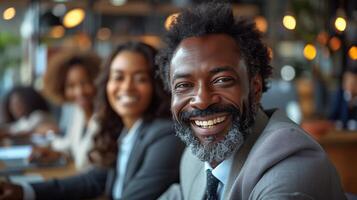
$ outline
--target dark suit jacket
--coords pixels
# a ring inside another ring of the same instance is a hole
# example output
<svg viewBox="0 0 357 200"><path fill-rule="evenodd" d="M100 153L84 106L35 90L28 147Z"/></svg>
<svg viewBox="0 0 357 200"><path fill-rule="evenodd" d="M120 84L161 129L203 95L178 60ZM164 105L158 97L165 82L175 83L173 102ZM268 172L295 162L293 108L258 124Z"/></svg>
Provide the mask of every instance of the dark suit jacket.
<svg viewBox="0 0 357 200"><path fill-rule="evenodd" d="M126 175L124 178L124 186L121 200L128 199L132 200L139 199L155 199L169 187L173 182L178 182L179 176L179 164L184 145L174 134L172 123L167 120L158 119L150 122L144 121L139 130L138 138L134 146L127 165ZM112 193L112 187L115 180L115 169L103 169L95 168L87 172L76 176L61 179L57 179L40 183L32 184L36 195L36 199L85 199L97 197L105 193L110 197Z"/></svg>

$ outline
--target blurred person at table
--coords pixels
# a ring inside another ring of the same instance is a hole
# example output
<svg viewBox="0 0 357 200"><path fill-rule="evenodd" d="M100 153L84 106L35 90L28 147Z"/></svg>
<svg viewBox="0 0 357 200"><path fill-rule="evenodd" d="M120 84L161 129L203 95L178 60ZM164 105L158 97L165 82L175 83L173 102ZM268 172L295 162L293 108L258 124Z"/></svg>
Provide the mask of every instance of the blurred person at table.
<svg viewBox="0 0 357 200"><path fill-rule="evenodd" d="M336 128L339 129L357 130L357 66L353 67L348 67L344 73L342 79L342 87L338 90L334 100L332 104L332 109L331 113L329 117L330 120L335 121Z"/></svg>
<svg viewBox="0 0 357 200"><path fill-rule="evenodd" d="M89 161L87 155L92 146L92 137L98 128L93 115L94 111L94 100L96 92L94 81L99 71L99 67L101 62L99 57L95 54L91 52L76 52L70 51L68 52L61 52L53 57L50 62L44 77L44 89L45 93L53 102L61 104L72 103L74 108L71 112L71 119L63 137L57 137L51 142L50 147L35 147L29 159L34 162L47 163L55 162L62 157L71 157L74 161L76 169L80 170L88 168Z"/></svg>
<svg viewBox="0 0 357 200"><path fill-rule="evenodd" d="M31 86L14 86L6 95L4 99L3 105L3 116L5 124L1 124L0 129L0 134L3 137L15 137L28 136L33 133L45 134L48 131L57 131L58 127L56 121L51 115L47 102L44 97Z"/></svg>
<svg viewBox="0 0 357 200"><path fill-rule="evenodd" d="M155 76L154 56L157 50L141 42L129 42L119 46L111 55L104 66L104 70L100 77L98 92L98 107L97 118L101 128L95 138L95 146L90 155L95 167L91 170L77 176L40 183L30 184L36 199L89 199L104 195L112 199L131 200L148 200L155 199L173 183L178 181L180 156L185 147L175 135L172 122L166 118L169 114L169 97L164 93L162 84ZM29 200L31 190L22 190L20 186L3 184L1 189L8 192L2 192L3 199L17 198L21 200L24 195Z"/></svg>

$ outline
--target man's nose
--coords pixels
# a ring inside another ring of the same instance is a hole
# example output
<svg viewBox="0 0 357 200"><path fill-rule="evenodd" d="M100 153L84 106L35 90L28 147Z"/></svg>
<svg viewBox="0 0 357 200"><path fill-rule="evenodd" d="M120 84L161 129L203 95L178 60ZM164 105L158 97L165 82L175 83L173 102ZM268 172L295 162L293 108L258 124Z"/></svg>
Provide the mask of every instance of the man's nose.
<svg viewBox="0 0 357 200"><path fill-rule="evenodd" d="M220 97L212 91L209 87L205 85L201 85L196 91L190 102L190 105L195 108L198 109L203 110L210 106L211 105L219 102Z"/></svg>

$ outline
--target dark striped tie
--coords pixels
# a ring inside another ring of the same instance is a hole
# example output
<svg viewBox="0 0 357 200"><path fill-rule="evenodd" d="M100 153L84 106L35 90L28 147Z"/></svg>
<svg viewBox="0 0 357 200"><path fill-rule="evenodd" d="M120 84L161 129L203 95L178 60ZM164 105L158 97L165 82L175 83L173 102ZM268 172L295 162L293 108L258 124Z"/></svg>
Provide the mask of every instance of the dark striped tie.
<svg viewBox="0 0 357 200"><path fill-rule="evenodd" d="M206 196L206 200L218 200L217 190L219 182L219 180L213 175L211 170L209 169L205 172L207 172L207 181Z"/></svg>

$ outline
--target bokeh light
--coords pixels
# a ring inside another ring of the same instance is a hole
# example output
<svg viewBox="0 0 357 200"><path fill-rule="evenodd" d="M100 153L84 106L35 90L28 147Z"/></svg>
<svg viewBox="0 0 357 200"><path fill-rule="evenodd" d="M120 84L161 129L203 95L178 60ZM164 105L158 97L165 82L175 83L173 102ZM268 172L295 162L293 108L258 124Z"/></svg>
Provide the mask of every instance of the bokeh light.
<svg viewBox="0 0 357 200"><path fill-rule="evenodd" d="M170 15L166 18L165 22L165 26L166 30L169 30L173 22L175 22L176 19L179 15L179 13L174 13Z"/></svg>
<svg viewBox="0 0 357 200"><path fill-rule="evenodd" d="M79 8L71 10L64 16L63 21L64 26L68 28L72 28L78 25L84 20L85 16L85 11L83 9Z"/></svg>
<svg viewBox="0 0 357 200"><path fill-rule="evenodd" d="M63 26L59 25L57 26L55 26L51 28L50 32L50 36L53 38L62 38L64 36L65 32L65 28Z"/></svg>
<svg viewBox="0 0 357 200"><path fill-rule="evenodd" d="M337 17L335 21L335 27L338 31L342 31L341 32L345 30L347 26L347 24L346 20L342 17Z"/></svg>
<svg viewBox="0 0 357 200"><path fill-rule="evenodd" d="M335 51L339 50L341 47L341 41L337 36L336 38L335 36L331 38L329 42L329 45L332 50Z"/></svg>
<svg viewBox="0 0 357 200"><path fill-rule="evenodd" d="M268 28L268 24L266 19L262 16L256 16L254 20L257 28L260 32L265 33L266 33L266 32Z"/></svg>
<svg viewBox="0 0 357 200"><path fill-rule="evenodd" d="M6 20L10 20L14 18L16 14L16 11L14 7L10 7L6 9L3 13L3 19Z"/></svg>
<svg viewBox="0 0 357 200"><path fill-rule="evenodd" d="M282 79L286 81L290 81L294 79L296 75L296 73L294 67L293 67L290 65L287 65L283 66L280 72Z"/></svg>
<svg viewBox="0 0 357 200"><path fill-rule="evenodd" d="M284 27L290 30L294 30L296 27L296 21L295 17L294 17L290 15L286 15L285 17L284 15L283 22Z"/></svg>
<svg viewBox="0 0 357 200"><path fill-rule="evenodd" d="M317 53L315 46L311 44L307 44L304 48L303 53L306 59L311 60L312 60L316 57Z"/></svg>
<svg viewBox="0 0 357 200"><path fill-rule="evenodd" d="M353 46L349 49L348 53L349 57L353 60L357 60L357 46Z"/></svg>
<svg viewBox="0 0 357 200"><path fill-rule="evenodd" d="M317 40L320 44L324 45L327 45L329 37L327 32L323 31L322 31L318 34L317 39Z"/></svg>

